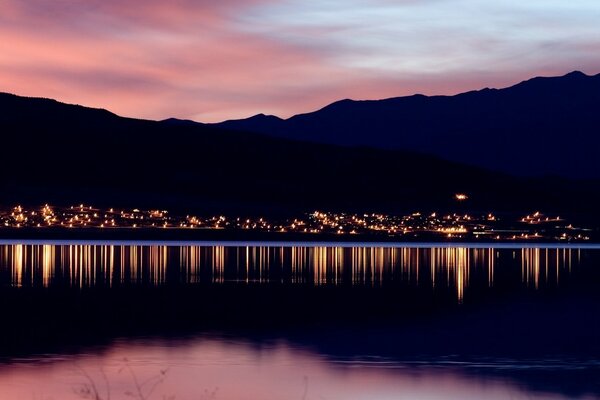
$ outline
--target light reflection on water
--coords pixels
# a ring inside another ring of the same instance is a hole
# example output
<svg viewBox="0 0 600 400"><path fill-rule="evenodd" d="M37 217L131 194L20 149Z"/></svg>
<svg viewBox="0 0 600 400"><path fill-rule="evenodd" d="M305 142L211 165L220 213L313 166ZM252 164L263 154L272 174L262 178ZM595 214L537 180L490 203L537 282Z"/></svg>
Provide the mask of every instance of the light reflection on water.
<svg viewBox="0 0 600 400"><path fill-rule="evenodd" d="M93 383L99 395L98 399L115 399L138 398L136 380L145 398L152 399L274 400L287 399L298 400L447 399L566 399L571 397L557 393L539 392L501 376L476 379L460 368L470 365L441 367L427 362L404 364L375 359L364 361L333 361L305 349L295 348L283 343L259 346L243 342L208 339L199 339L192 341L174 342L148 341L118 343L94 354L30 360L0 367L0 400L29 399L54 399L73 400L82 398L81 391ZM586 399L595 397L585 395L578 398ZM492 363L486 368L497 368Z"/></svg>
<svg viewBox="0 0 600 400"><path fill-rule="evenodd" d="M456 358L457 353L432 351L433 355L412 359L395 358L392 346L419 347L410 340L423 334L418 328L415 335L396 336L395 331L388 335L368 337L361 331L339 330L355 338L343 337L334 329L326 339L320 329L315 341L292 340L266 344L260 341L240 341L225 337L205 337L182 340L122 340L103 348L88 348L86 353L4 360L0 365L0 400L27 399L82 399L80 389L93 381L101 392L98 399L108 400L106 381L110 387L111 400L135 398L135 380L153 382L165 372L150 399L232 400L327 399L549 399L586 398L597 398L599 391L569 391L551 384L563 373L568 384L570 374L580 371L584 378L597 377L599 366L593 354L584 360L557 356L526 360L515 358L497 358L492 354L482 359ZM174 285L283 284L305 286L406 286L450 291L458 302L477 296L470 290L520 286L536 290L561 287L570 282L580 282L591 276L581 273L597 267L599 252L593 249L528 247L480 248L471 246L421 247L367 246L255 246L131 244L31 244L0 244L0 290L10 287L113 287ZM482 329L478 318L463 330L446 326L446 321L434 326L433 334L422 338L425 347L466 337L469 349L473 345L470 338L484 336L496 328ZM500 321L501 326L524 323L517 312L501 319L508 309L501 308L484 321ZM568 336L569 331L559 329L567 320L563 310L558 310L550 326L557 336ZM525 341L524 331L507 330L506 340ZM525 310L525 319L530 320L529 310L537 310L537 304ZM348 350L334 351L348 340ZM537 371L542 375L542 381L530 377ZM364 344L379 344L373 350L368 346L359 347ZM535 335L533 344L544 337ZM577 376L573 382L584 382ZM461 328L465 319L456 323Z"/></svg>
<svg viewBox="0 0 600 400"><path fill-rule="evenodd" d="M472 285L492 287L497 279L499 264L503 270L520 269L520 282L534 288L550 285L559 285L562 278L570 275L580 265L581 251L593 251L568 248L522 248L508 249L461 247L352 247L216 246L173 245L44 244L2 244L0 248L0 284L18 287L46 287L57 285L83 288L96 286L188 284L236 282L245 283L280 283L306 285L382 285L398 283L432 288L441 287L453 288L459 301L463 300L467 288Z"/></svg>

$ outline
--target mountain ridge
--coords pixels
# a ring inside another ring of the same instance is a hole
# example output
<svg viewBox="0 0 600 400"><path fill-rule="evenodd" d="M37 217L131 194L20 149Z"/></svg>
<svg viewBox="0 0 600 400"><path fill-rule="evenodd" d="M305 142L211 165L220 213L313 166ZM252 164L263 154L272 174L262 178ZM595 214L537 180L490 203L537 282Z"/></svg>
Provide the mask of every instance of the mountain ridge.
<svg viewBox="0 0 600 400"><path fill-rule="evenodd" d="M402 212L451 209L457 206L454 195L459 192L469 193L469 206L472 210L529 212L534 209L557 210L589 210L594 208L600 196L588 183L560 179L544 180L515 177L415 152L359 146L349 147L279 138L175 120L154 121L125 118L104 110L64 104L51 100L31 99L0 93L0 130L3 134L3 156L0 160L0 204L69 204L82 202L111 207L160 207L187 212L241 212L272 213L318 209ZM564 195L567 191L575 197Z"/></svg>
<svg viewBox="0 0 600 400"><path fill-rule="evenodd" d="M258 115L247 119L226 121L209 125L240 131L252 132L299 140L348 146L368 146L378 148L391 148L430 154L446 159L513 174L531 176L555 175L568 177L600 178L600 168L591 149L600 146L600 140L594 128L600 123L600 114L596 105L600 103L600 75L586 75L578 70L560 77L536 77L505 88L497 89L486 88L452 95L415 95L375 100L340 100L313 112L296 115L286 119ZM519 151L520 143L525 147L544 146L539 153L526 155ZM496 148L496 154L489 154L489 147ZM566 137L571 138L565 143L558 143Z"/></svg>
<svg viewBox="0 0 600 400"><path fill-rule="evenodd" d="M233 121L243 121L259 117L272 117L279 120L286 121L304 115L312 114L334 106L339 103L362 103L383 102L393 100L412 98L447 98L488 91L498 91L513 88L530 82L541 81L549 79L564 78L574 78L584 77L591 78L600 77L600 73L592 75L590 75L578 70L574 70L561 76L538 76L527 79L512 85L500 88L486 87L479 89L474 89L447 95L445 94L436 94L428 95L420 93L416 93L408 95L387 97L379 99L358 99L346 98L334 101L322 107L312 111L303 112L284 118L271 114L260 113L244 118L227 119L220 122L210 123L205 123L211 125L217 125ZM194 122L203 123L199 121Z"/></svg>

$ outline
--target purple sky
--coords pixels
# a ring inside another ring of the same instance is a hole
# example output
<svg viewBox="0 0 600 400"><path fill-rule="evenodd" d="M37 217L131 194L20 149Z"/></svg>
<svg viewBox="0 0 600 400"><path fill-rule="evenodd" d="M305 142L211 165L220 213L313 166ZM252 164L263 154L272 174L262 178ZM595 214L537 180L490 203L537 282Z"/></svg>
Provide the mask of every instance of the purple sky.
<svg viewBox="0 0 600 400"><path fill-rule="evenodd" d="M188 118L207 122L248 116L261 112L285 117L314 110L341 98L368 99L414 94L449 94L485 87L504 87L536 75L560 75L576 69L592 74L600 73L600 3L596 0L531 0L527 1L435 0L324 0L317 1L225 0L146 0L142 2L127 0L0 0L0 91L32 96L52 97L62 101L106 108L123 115L155 119L171 117Z"/></svg>

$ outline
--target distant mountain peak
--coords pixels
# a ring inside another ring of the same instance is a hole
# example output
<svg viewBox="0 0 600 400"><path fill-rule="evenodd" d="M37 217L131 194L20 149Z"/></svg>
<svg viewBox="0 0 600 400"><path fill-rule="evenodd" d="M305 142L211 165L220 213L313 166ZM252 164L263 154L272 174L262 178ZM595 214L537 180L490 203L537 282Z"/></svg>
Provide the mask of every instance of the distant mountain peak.
<svg viewBox="0 0 600 400"><path fill-rule="evenodd" d="M282 119L274 115L260 113L248 118L251 119Z"/></svg>
<svg viewBox="0 0 600 400"><path fill-rule="evenodd" d="M202 123L187 119L170 118L163 120L159 122L170 125L186 126L187 125L202 125Z"/></svg>
<svg viewBox="0 0 600 400"><path fill-rule="evenodd" d="M570 72L563 76L566 77L589 77L588 75L581 71L577 70Z"/></svg>

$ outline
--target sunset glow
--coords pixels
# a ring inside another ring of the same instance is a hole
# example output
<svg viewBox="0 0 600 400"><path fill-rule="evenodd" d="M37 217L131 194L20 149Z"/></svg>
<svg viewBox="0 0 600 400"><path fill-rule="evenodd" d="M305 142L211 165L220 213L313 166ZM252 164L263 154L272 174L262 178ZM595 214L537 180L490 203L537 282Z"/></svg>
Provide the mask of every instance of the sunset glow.
<svg viewBox="0 0 600 400"><path fill-rule="evenodd" d="M310 111L342 98L370 99L413 94L448 94L486 87L503 87L536 75L559 75L577 68L592 75L600 71L600 63L595 55L600 47L597 26L600 15L600 3L593 1L544 1L485 3L472 0L414 1L363 0L315 2L258 0L229 0L216 2L181 0L166 2L151 0L141 4L130 1L32 1L0 0L0 91L29 96L51 97L62 101L106 108L123 115L155 119L178 117L208 122L249 116L261 112L285 117L298 113Z"/></svg>

